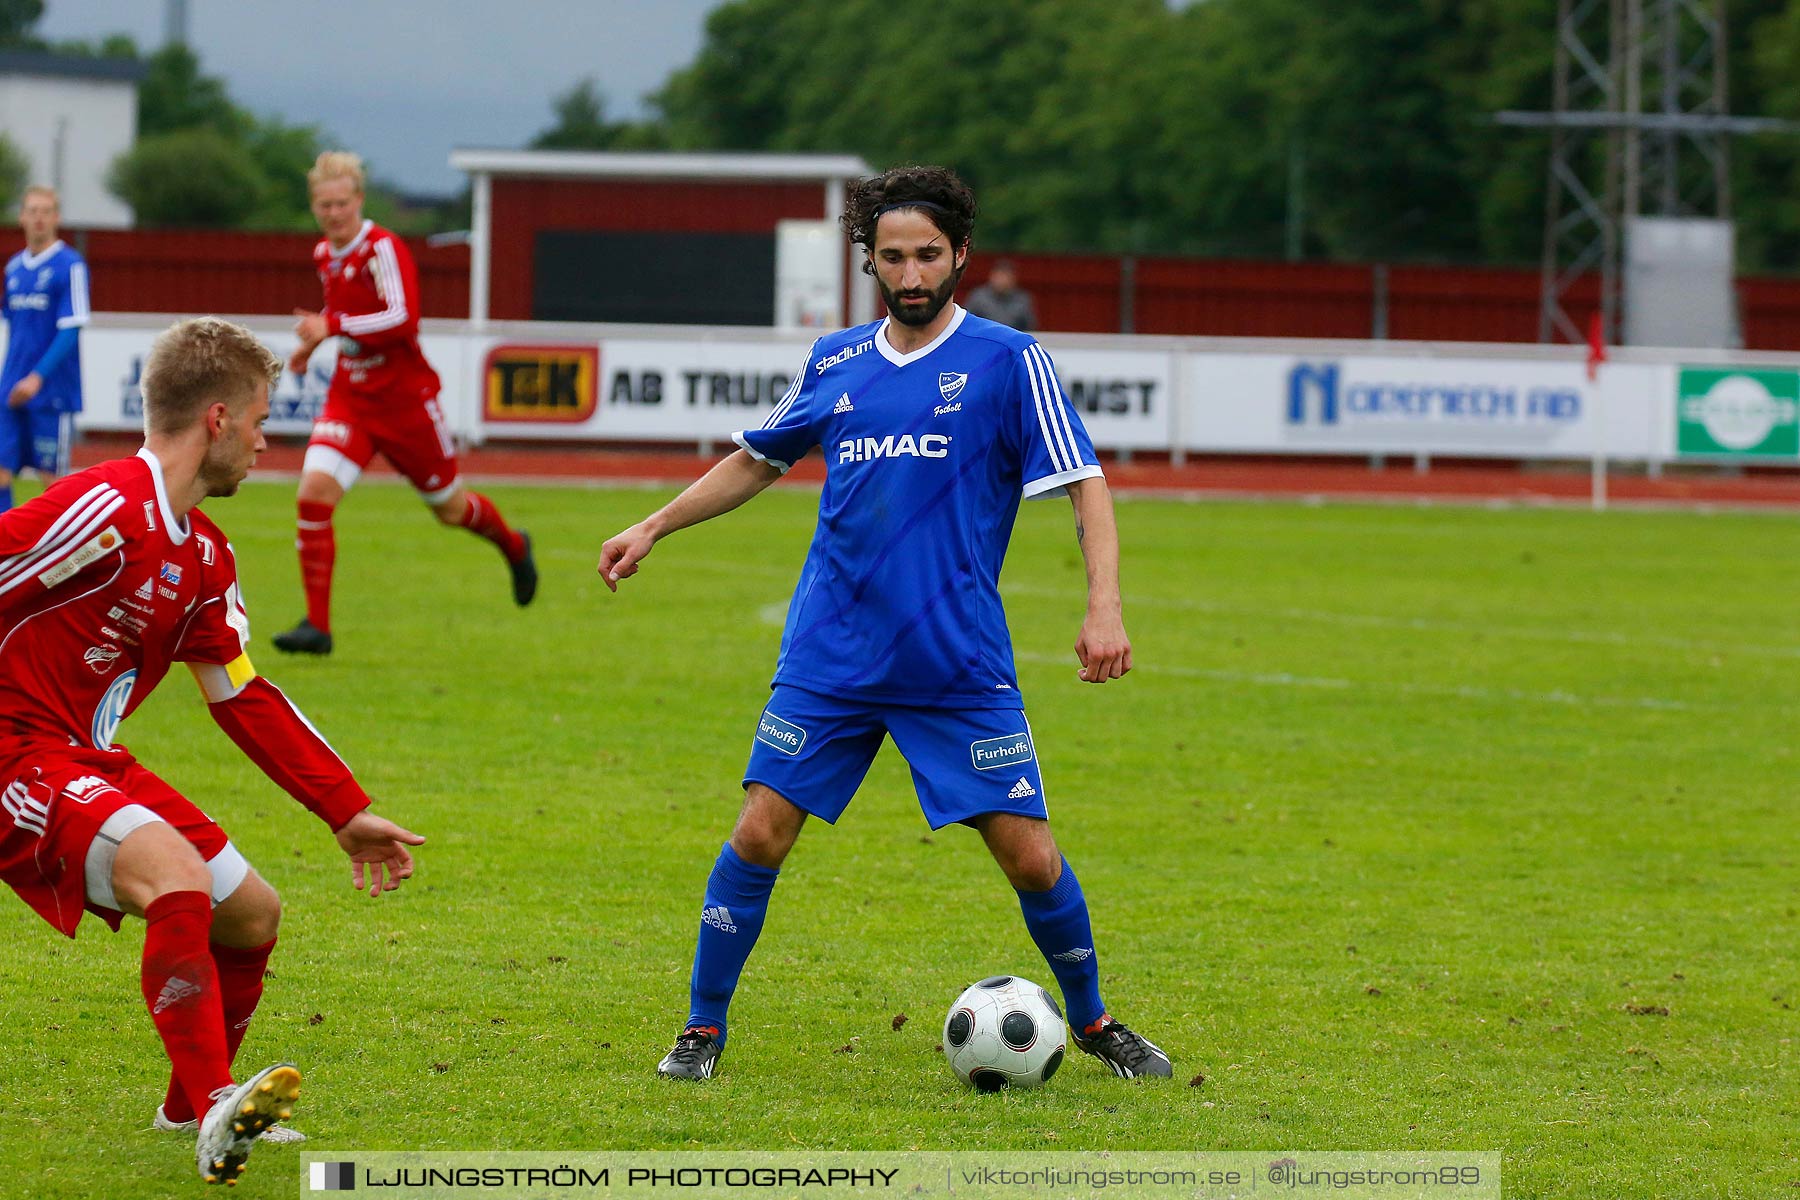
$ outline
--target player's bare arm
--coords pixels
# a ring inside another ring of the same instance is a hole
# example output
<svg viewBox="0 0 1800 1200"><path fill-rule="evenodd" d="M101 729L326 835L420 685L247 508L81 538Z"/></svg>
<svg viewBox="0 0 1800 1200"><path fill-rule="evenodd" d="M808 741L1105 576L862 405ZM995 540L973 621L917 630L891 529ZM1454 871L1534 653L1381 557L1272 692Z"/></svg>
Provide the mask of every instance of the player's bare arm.
<svg viewBox="0 0 1800 1200"><path fill-rule="evenodd" d="M1067 488L1074 511L1076 535L1084 559L1088 588L1087 612L1074 648L1082 665L1078 676L1086 682L1101 683L1121 677L1133 668L1131 646L1123 624L1119 576L1119 543L1111 493L1103 477L1094 477L1071 482Z"/></svg>
<svg viewBox="0 0 1800 1200"><path fill-rule="evenodd" d="M616 592L618 582L635 574L639 563L661 537L729 512L754 497L780 477L781 471L740 449L715 466L662 509L604 542L597 569L609 589Z"/></svg>

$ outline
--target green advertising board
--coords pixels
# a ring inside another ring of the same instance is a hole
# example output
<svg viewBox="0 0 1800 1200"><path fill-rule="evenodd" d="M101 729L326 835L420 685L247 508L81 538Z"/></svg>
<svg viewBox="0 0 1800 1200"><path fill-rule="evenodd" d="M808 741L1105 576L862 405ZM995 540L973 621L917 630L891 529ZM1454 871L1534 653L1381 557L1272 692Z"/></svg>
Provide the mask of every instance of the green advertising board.
<svg viewBox="0 0 1800 1200"><path fill-rule="evenodd" d="M1707 456L1800 458L1800 370L1702 367L1683 367L1679 371L1677 406L1677 454Z"/></svg>

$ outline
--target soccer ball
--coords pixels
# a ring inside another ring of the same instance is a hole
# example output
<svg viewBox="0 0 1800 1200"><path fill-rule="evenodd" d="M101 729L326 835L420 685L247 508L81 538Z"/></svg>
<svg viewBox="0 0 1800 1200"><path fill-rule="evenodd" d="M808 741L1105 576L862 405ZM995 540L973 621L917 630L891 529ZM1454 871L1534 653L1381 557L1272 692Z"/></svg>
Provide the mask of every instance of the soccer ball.
<svg viewBox="0 0 1800 1200"><path fill-rule="evenodd" d="M1066 1052L1066 1030L1062 1014L1054 998L1039 985L1015 976L992 976L968 987L951 1006L943 1028L943 1047L949 1066L959 1079L986 1093L1009 1087L1031 1088L1047 1083L1062 1063Z"/></svg>

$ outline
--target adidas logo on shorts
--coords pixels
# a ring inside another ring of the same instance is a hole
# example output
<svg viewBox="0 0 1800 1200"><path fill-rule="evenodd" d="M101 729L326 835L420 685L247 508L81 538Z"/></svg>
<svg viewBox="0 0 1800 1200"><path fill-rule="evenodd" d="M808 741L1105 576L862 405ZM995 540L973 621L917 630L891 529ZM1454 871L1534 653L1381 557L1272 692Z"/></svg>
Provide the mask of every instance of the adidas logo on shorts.
<svg viewBox="0 0 1800 1200"><path fill-rule="evenodd" d="M725 933L732 934L738 933L738 928L729 911L724 905L703 908L702 919L703 924L711 926Z"/></svg>
<svg viewBox="0 0 1800 1200"><path fill-rule="evenodd" d="M1023 799L1033 797L1038 794L1026 778L1021 778L1008 793L1008 799Z"/></svg>
<svg viewBox="0 0 1800 1200"><path fill-rule="evenodd" d="M840 396L833 409L833 415L847 413L854 411L854 406L846 392Z"/></svg>

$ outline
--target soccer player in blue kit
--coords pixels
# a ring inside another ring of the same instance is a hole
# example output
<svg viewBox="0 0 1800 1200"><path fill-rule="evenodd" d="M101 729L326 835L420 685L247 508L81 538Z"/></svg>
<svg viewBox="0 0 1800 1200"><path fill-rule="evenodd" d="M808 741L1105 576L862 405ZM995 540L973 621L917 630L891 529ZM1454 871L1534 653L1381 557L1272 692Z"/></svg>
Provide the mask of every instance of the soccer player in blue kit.
<svg viewBox="0 0 1800 1200"><path fill-rule="evenodd" d="M828 461L817 530L789 609L770 701L759 719L745 777L746 801L705 887L687 1023L657 1073L671 1078L710 1079L727 1040L727 1007L763 922L779 869L809 814L836 822L888 734L908 761L922 808L933 829L960 822L976 828L1018 895L1028 930L1061 985L1075 1044L1123 1077L1172 1075L1169 1057L1104 1009L1086 900L1049 830L1042 777L1017 682L997 580L1021 499L1068 494L1087 574L1089 607L1075 646L1082 680L1098 684L1123 676L1133 665L1118 586L1118 543L1111 498L1086 431L1066 400L1049 357L1031 336L970 314L952 302L968 256L977 203L968 188L945 167L911 166L891 170L852 187L841 223L878 283L890 317L818 339L786 395L762 427L734 435L740 448L665 507L604 543L597 569L610 589L633 574L659 538L732 510L764 489L816 445Z"/></svg>
<svg viewBox="0 0 1800 1200"><path fill-rule="evenodd" d="M24 192L19 218L28 245L5 264L5 318L9 326L7 350L0 376L0 513L13 507L12 482L19 470L29 466L48 478L68 472L74 414L82 408L78 343L79 329L89 321L87 270L81 255L58 239L59 203L55 190L35 185Z"/></svg>

